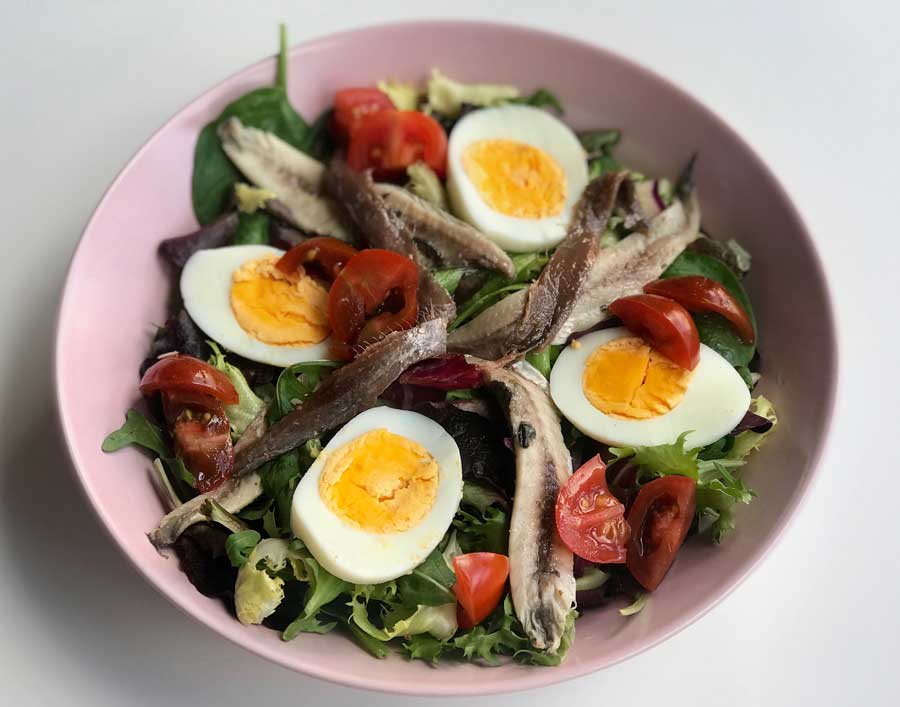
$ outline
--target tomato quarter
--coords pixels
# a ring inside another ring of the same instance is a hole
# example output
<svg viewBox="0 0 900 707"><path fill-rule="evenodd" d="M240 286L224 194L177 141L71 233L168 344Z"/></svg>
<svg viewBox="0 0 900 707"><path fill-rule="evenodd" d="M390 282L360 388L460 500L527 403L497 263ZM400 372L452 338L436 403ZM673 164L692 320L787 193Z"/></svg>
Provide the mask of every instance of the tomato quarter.
<svg viewBox="0 0 900 707"><path fill-rule="evenodd" d="M696 326L688 311L681 305L671 299L652 294L639 294L618 299L609 306L609 311L620 318L627 328L644 339L655 349L683 368L693 370L699 362L700 343Z"/></svg>
<svg viewBox="0 0 900 707"><path fill-rule="evenodd" d="M234 463L234 455L229 421L221 402L214 397L195 393L174 393L163 393L163 407L175 444L175 451L195 477L197 490L202 493L213 490L231 475Z"/></svg>
<svg viewBox="0 0 900 707"><path fill-rule="evenodd" d="M393 331L406 329L415 324L417 314L418 268L412 260L391 251L369 248L360 252L348 261L335 280L329 292L328 314L334 343L332 353L342 358L347 358Z"/></svg>
<svg viewBox="0 0 900 707"><path fill-rule="evenodd" d="M627 517L632 533L627 552L627 567L636 580L647 590L652 591L658 587L674 562L675 556L684 541L692 522L695 510L696 484L694 480L685 476L670 475L652 481L641 487Z"/></svg>
<svg viewBox="0 0 900 707"><path fill-rule="evenodd" d="M174 355L161 358L146 371L140 383L140 392L145 395L150 395L156 392L208 395L225 404L237 404L239 400L238 393L226 375L203 361L187 355Z"/></svg>
<svg viewBox="0 0 900 707"><path fill-rule="evenodd" d="M341 89L336 93L334 101L333 128L339 138L345 139L351 136L362 119L366 116L382 110L394 109L394 105L388 96L378 89L367 87Z"/></svg>
<svg viewBox="0 0 900 707"><path fill-rule="evenodd" d="M564 484L557 497L555 514L557 531L564 544L576 555L591 562L602 563L623 563L626 559L626 548L631 532L629 525L626 521L624 505L608 490L606 478L606 465L597 455L581 466Z"/></svg>
<svg viewBox="0 0 900 707"><path fill-rule="evenodd" d="M453 566L457 582L452 588L458 600L457 618L460 628L472 628L490 615L499 603L503 595L509 572L509 561L507 556L488 552L475 552L456 556L453 560Z"/></svg>
<svg viewBox="0 0 900 707"><path fill-rule="evenodd" d="M352 245L331 237L314 237L293 247L278 260L276 267L286 274L294 273L301 267L308 269L314 274L321 276L329 281L333 281L343 267L358 251Z"/></svg>
<svg viewBox="0 0 900 707"><path fill-rule="evenodd" d="M351 137L347 158L348 165L357 172L372 168L377 179L391 179L402 175L407 167L422 160L440 176L446 173L447 145L447 136L440 124L430 116L417 111L382 110L368 115L361 119Z"/></svg>
<svg viewBox="0 0 900 707"><path fill-rule="evenodd" d="M737 300L721 283L703 276L683 276L653 281L644 286L644 292L669 298L677 302L692 312L714 312L726 318L734 327L738 335L745 343L752 344L755 340L755 333L753 325L745 310Z"/></svg>

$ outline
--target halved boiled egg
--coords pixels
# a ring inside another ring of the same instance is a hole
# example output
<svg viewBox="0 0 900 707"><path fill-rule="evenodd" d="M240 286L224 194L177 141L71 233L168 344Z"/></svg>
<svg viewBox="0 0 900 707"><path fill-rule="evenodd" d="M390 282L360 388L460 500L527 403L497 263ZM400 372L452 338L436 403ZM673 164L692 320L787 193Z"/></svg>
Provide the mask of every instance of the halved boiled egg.
<svg viewBox="0 0 900 707"><path fill-rule="evenodd" d="M484 232L501 247L513 253L548 249L558 244L564 237L574 206L589 181L584 150L573 131L559 120L545 111L529 106L507 105L474 111L459 121L451 132L448 147L448 192L455 213Z"/></svg>
<svg viewBox="0 0 900 707"><path fill-rule="evenodd" d="M294 534L302 540L319 563L332 574L346 581L362 584L388 581L410 572L432 552L451 525L462 496L462 471L460 453L455 441L439 424L418 413L381 407L365 411L348 422L329 442L298 484L292 500L291 524Z"/></svg>
<svg viewBox="0 0 900 707"><path fill-rule="evenodd" d="M594 332L581 337L562 351L551 372L550 381L551 397L563 415L588 437L612 446L651 446L674 443L681 433L687 432L686 448L708 445L729 433L743 417L750 404L750 392L737 371L717 352L701 343L699 363L693 371L679 367L623 326Z"/></svg>
<svg viewBox="0 0 900 707"><path fill-rule="evenodd" d="M180 281L180 289L185 308L190 316L205 334L231 351L251 360L284 368L300 362L329 358L327 340L330 330L327 314L328 290L321 283L301 272L287 276L274 266L285 251L265 245L242 245L198 251L188 260L183 269Z"/></svg>

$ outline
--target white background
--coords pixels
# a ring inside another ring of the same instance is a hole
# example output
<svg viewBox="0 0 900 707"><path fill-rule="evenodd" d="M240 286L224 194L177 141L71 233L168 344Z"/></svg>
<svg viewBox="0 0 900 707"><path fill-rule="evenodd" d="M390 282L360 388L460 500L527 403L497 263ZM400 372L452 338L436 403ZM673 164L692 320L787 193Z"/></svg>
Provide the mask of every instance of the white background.
<svg viewBox="0 0 900 707"><path fill-rule="evenodd" d="M0 187L3 209L0 230L0 632L0 704L111 705L341 705L462 704L462 700L407 700L328 685L276 667L239 649L182 615L139 578L107 538L76 488L55 428L49 373L53 319L66 264L92 208L120 167L156 128L199 93L234 71L274 51L278 19L289 21L292 42L365 23L429 16L505 19L571 34L621 52L670 77L716 110L757 148L784 182L815 234L837 300L841 345L841 381L837 417L819 480L784 539L752 577L709 615L660 647L602 673L530 694L489 699L497 707L532 700L542 705L900 705L900 555L898 423L900 360L898 191L900 187L900 15L887 3L810 3L580 2L367 2L221 3L26 2L4 3L0 57Z"/></svg>

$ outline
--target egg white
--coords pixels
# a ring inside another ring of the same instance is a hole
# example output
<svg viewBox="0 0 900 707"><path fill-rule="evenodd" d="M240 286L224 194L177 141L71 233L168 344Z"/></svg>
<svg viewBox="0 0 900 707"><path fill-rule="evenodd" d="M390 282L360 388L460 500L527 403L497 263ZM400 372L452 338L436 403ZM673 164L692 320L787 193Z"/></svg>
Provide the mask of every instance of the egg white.
<svg viewBox="0 0 900 707"><path fill-rule="evenodd" d="M700 360L693 372L686 392L680 403L667 413L646 420L629 420L606 415L591 404L584 393L582 382L586 360L596 348L610 341L633 334L623 326L590 333L578 339L580 347L567 346L558 357L550 376L551 397L563 415L585 435L610 446L651 446L674 443L680 434L687 432L686 447L693 448L708 445L729 433L740 421L749 408L751 397L748 388L736 370L719 354L704 344L700 344Z"/></svg>
<svg viewBox="0 0 900 707"><path fill-rule="evenodd" d="M332 574L349 582L364 584L388 581L410 572L426 558L438 544L450 526L462 496L462 468L459 450L453 438L436 422L418 413L382 407L365 411L348 422L329 442L298 484L292 500L291 525L293 533L304 542L318 562ZM402 532L379 534L352 526L330 510L319 494L319 481L329 454L367 432L383 428L420 444L436 459L439 469L438 486L434 504L423 519L414 527Z"/></svg>
<svg viewBox="0 0 900 707"><path fill-rule="evenodd" d="M284 251L267 245L239 245L198 251L186 263L181 274L180 289L185 308L192 319L206 335L232 352L251 360L279 367L287 367L300 362L329 359L328 338L317 344L300 347L273 345L257 340L244 330L235 318L230 301L233 273L245 263L271 255L283 255Z"/></svg>
<svg viewBox="0 0 900 707"><path fill-rule="evenodd" d="M548 249L556 245L563 239L575 205L588 182L586 154L574 132L562 122L544 110L528 106L508 105L474 111L460 120L451 131L448 146L448 169L447 188L453 210L457 215L478 228L506 251L523 252ZM527 144L544 151L557 162L566 177L566 199L562 211L555 216L541 219L516 218L494 211L483 199L465 171L463 161L464 152L473 143L488 139L507 139Z"/></svg>

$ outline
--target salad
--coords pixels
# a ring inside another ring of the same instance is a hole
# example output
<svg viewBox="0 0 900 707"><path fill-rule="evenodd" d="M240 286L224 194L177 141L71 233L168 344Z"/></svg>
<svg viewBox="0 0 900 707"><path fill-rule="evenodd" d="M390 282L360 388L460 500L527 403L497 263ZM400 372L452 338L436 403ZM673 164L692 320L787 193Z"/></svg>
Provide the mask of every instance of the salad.
<svg viewBox="0 0 900 707"><path fill-rule="evenodd" d="M398 651L410 659L558 665L572 644L578 616L593 611L639 612L664 580L685 540L716 545L735 529L737 506L754 500L740 470L777 423L772 404L754 391L760 379L756 320L743 283L751 256L734 241L704 235L692 157L673 181L639 173L617 161L618 129L575 130L564 122L564 107L549 89L526 94L513 85L461 83L434 69L423 83L383 80L372 86L335 87L333 106L309 124L287 99L286 42L283 28L276 81L233 102L197 136L192 187L197 232L161 241L159 255L174 278L169 319L155 334L140 369L140 400L102 444L107 453L135 444L151 453L154 482L169 511L147 537L162 552L173 551L189 581L204 595L221 598L239 622L279 631L286 642L303 633L341 632L378 659Z"/></svg>

